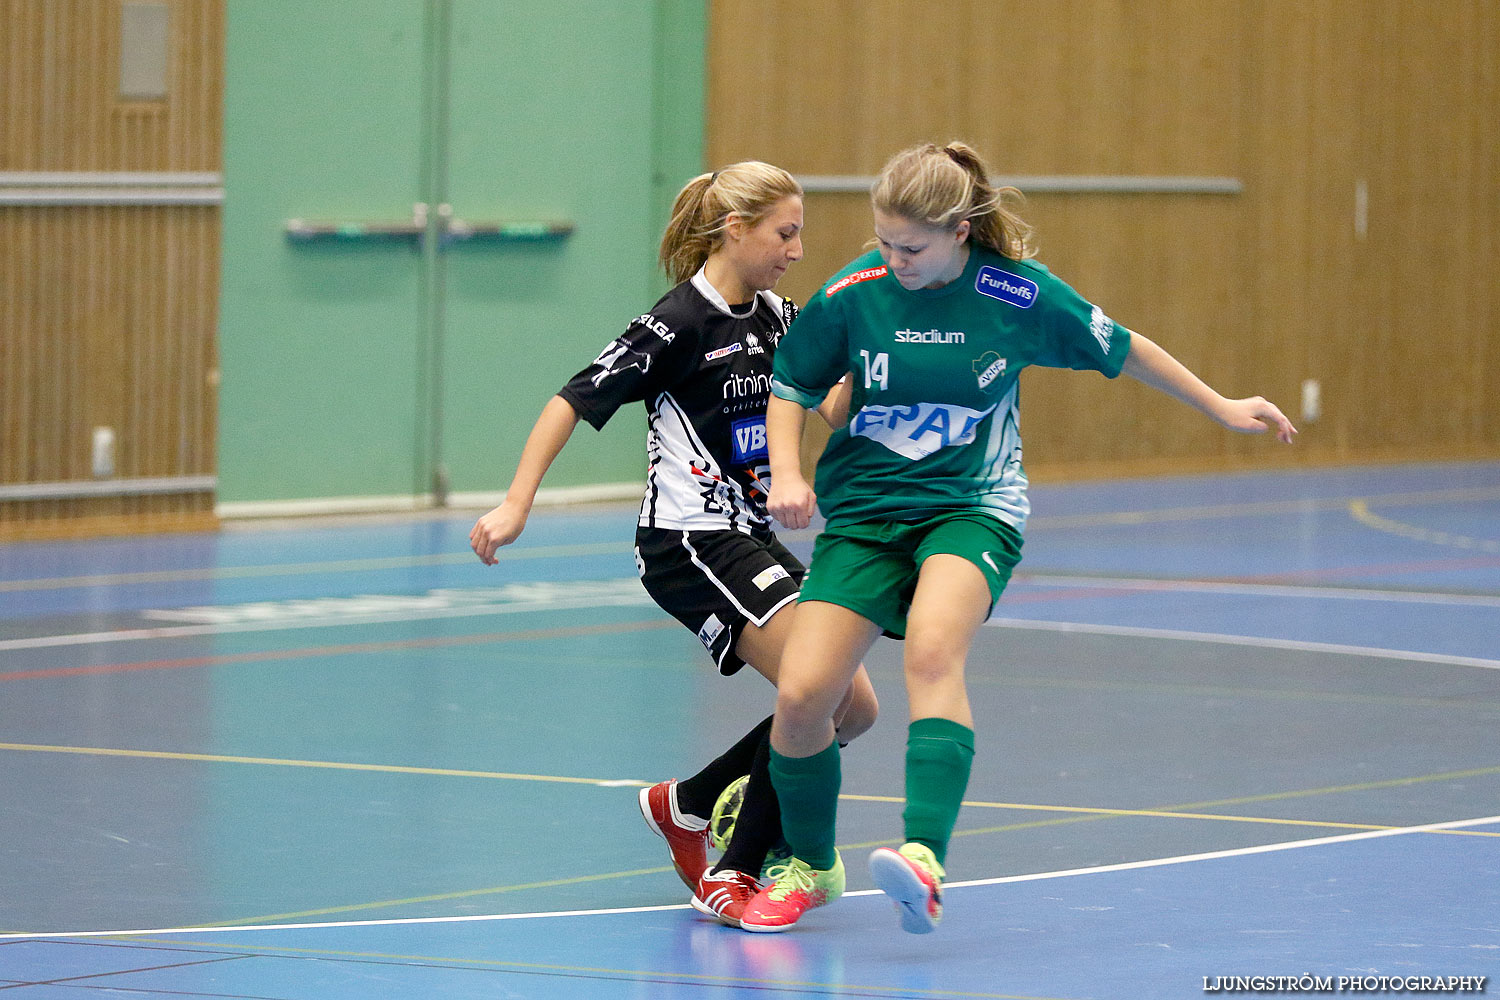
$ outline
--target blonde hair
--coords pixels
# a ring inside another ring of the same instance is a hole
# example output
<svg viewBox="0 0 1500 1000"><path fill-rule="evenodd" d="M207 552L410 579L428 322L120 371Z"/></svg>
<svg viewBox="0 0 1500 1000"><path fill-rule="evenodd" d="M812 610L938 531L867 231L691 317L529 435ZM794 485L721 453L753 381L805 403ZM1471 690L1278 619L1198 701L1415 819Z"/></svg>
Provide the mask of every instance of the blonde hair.
<svg viewBox="0 0 1500 1000"><path fill-rule="evenodd" d="M786 170L761 161L744 161L693 178L678 193L660 245L659 260L673 282L679 283L693 276L712 254L722 246L731 215L738 216L749 226L757 225L785 197L804 195L801 186Z"/></svg>
<svg viewBox="0 0 1500 1000"><path fill-rule="evenodd" d="M1013 187L996 187L989 182L989 170L976 151L963 142L953 141L944 146L928 143L909 148L893 156L882 169L870 193L875 209L938 229L952 231L965 219L971 223L970 239L1016 261L1036 256L1031 241L1033 229L1005 203L1023 200L1020 191Z"/></svg>

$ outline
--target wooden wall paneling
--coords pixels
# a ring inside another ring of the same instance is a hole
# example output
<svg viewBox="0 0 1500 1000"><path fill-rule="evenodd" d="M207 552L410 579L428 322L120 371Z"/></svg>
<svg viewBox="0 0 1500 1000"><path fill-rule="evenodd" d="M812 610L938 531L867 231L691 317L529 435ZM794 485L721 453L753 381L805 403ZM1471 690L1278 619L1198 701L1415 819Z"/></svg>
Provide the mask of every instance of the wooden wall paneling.
<svg viewBox="0 0 1500 1000"><path fill-rule="evenodd" d="M117 432L116 475L123 478L204 475L214 472L217 284L219 224L216 205L100 206L0 207L0 243L10 249L0 273L6 335L0 354L0 409L6 421L0 457L0 485L90 480L92 428L110 426ZM222 0L169 0L169 96L163 101L127 101L117 98L120 4L93 0L5 0L0 85L0 170L35 172L213 172L220 166L224 15ZM0 538L213 525L211 493L175 494L0 502Z"/></svg>
<svg viewBox="0 0 1500 1000"><path fill-rule="evenodd" d="M1025 386L1028 457L1098 469L1500 454L1500 332L1493 275L1500 187L1500 14L1489 0L1306 4L1296 0L995 2L946 4L943 18L914 16L920 5L892 3L802 5L721 0L711 8L709 159L768 158L802 174L869 174L894 150L918 138L968 137L1002 174L1186 174L1238 176L1245 193L1230 198L1034 194L1025 212L1038 228L1042 260L1122 322L1158 340L1227 394L1265 393L1299 419L1301 384L1311 378L1322 385L1323 413L1292 449L1269 449L1262 440L1226 434L1129 384L1102 391L1073 375L1037 372ZM858 250L870 230L860 196L815 194L808 197L808 257L783 285L799 299ZM1368 230L1355 233L1355 189L1362 179L1368 192ZM807 39L805 66L786 69L785 39Z"/></svg>
<svg viewBox="0 0 1500 1000"><path fill-rule="evenodd" d="M1491 4L1451 3L1428 9L1388 3L1382 6L1381 80L1369 93L1369 134L1360 164L1370 181L1370 233L1362 248L1361 288L1387 321L1378 366L1382 427L1391 440L1413 450L1437 441L1474 446L1494 443L1495 355L1498 342L1493 265L1497 219L1496 108L1500 106L1495 77L1496 52L1500 49L1500 18Z"/></svg>
<svg viewBox="0 0 1500 1000"><path fill-rule="evenodd" d="M716 3L710 34L710 160L715 164L749 156L773 159L797 173L869 174L899 147L924 139L968 138L1001 174L1236 174L1244 149L1243 54L1252 18L1241 3L1142 5L1090 2L963 3L946 6L944 18L913 18L913 4L817 5L774 4L768 21L762 4ZM1042 261L1117 318L1158 340L1217 384L1267 392L1239 344L1249 336L1249 212L1237 196L1032 195L1022 213L1037 226ZM1076 467L1151 457L1175 459L1242 453L1247 443L1226 436L1175 404L1128 382L1112 386L1080 374L1037 372L1027 374L1023 420L1030 459ZM870 233L868 199L855 194L811 194L808 199L807 257L783 282L783 291L800 301L862 248ZM757 74L755 68L774 65L775 39L831 39L798 72Z"/></svg>

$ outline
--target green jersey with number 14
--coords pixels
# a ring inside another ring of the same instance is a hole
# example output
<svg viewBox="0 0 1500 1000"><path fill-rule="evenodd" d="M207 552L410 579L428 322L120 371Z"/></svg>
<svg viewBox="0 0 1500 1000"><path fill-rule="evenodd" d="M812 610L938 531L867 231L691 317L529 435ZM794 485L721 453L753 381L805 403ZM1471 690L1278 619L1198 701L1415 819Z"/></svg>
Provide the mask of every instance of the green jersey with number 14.
<svg viewBox="0 0 1500 1000"><path fill-rule="evenodd" d="M818 465L815 486L821 512L831 523L882 520L913 521L944 512L972 510L990 514L1022 531L1029 511L1018 421L1018 374L1029 365L1100 371L1110 378L1119 374L1130 346L1130 334L1037 262L1013 260L974 244L961 277L938 289L907 290L888 272L875 251L858 258L826 284L800 313L775 353L772 393L806 407L816 406L847 371L853 376L849 423L833 433Z"/></svg>

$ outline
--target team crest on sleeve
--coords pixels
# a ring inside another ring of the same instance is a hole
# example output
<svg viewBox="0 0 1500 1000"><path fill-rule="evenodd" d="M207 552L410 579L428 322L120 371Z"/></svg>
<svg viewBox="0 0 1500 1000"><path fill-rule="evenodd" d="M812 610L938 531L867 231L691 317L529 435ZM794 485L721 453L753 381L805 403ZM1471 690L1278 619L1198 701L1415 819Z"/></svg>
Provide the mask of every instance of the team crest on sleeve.
<svg viewBox="0 0 1500 1000"><path fill-rule="evenodd" d="M996 387L996 383L1005 375L1007 368L1007 359L992 351L987 351L981 357L973 362L973 370L977 376L978 386L981 391L990 392Z"/></svg>
<svg viewBox="0 0 1500 1000"><path fill-rule="evenodd" d="M1090 332L1099 343L1105 354L1109 353L1113 330L1115 325L1099 306L1094 306L1091 313Z"/></svg>
<svg viewBox="0 0 1500 1000"><path fill-rule="evenodd" d="M976 280L975 288L980 293L1020 308L1027 309L1034 305L1039 295L1039 288L1036 283L999 268L987 265L980 268Z"/></svg>
<svg viewBox="0 0 1500 1000"><path fill-rule="evenodd" d="M651 356L631 346L624 337L615 339L596 359L593 364L602 369L591 377L592 384L598 388L608 377L633 368L644 374L648 372L651 364Z"/></svg>

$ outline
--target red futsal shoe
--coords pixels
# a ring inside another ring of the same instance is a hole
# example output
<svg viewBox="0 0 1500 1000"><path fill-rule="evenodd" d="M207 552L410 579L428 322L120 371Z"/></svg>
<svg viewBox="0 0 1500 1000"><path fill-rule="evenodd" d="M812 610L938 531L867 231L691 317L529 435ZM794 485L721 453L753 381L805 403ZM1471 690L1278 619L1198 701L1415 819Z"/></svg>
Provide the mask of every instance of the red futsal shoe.
<svg viewBox="0 0 1500 1000"><path fill-rule="evenodd" d="M742 872L727 869L718 872L708 871L700 879L691 904L699 912L715 917L723 923L735 927L741 927L741 919L745 907L763 888L762 884L752 876Z"/></svg>
<svg viewBox="0 0 1500 1000"><path fill-rule="evenodd" d="M639 794L639 803L642 814L649 828L666 840L675 870L688 888L696 894L699 881L708 867L706 851L709 837L707 820L681 813L677 807L675 790L676 780L670 780L642 789Z"/></svg>

